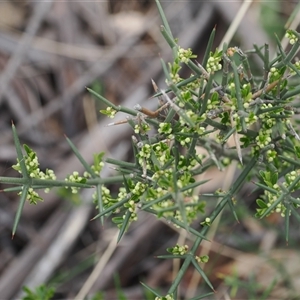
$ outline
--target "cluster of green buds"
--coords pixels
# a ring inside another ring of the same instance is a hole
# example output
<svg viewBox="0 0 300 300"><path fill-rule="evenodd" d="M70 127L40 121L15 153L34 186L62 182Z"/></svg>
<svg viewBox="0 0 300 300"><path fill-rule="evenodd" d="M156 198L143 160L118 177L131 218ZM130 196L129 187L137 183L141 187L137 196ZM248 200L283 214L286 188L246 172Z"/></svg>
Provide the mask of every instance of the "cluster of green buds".
<svg viewBox="0 0 300 300"><path fill-rule="evenodd" d="M175 55L174 61L171 65L171 63L169 63L170 75L169 73L172 82L175 84L181 81L182 79L179 74L179 72L181 68L181 63L185 63L186 64L188 63L190 59L198 57L191 51L191 49L190 48L186 49L179 47L178 46L178 50ZM169 83L168 80L166 80L167 84Z"/></svg>
<svg viewBox="0 0 300 300"><path fill-rule="evenodd" d="M130 222L135 221L137 221L138 217L137 216L137 203L133 200L131 200L124 204L124 207L128 209L127 210L130 212ZM124 220L126 216L126 215L124 213L123 218Z"/></svg>
<svg viewBox="0 0 300 300"><path fill-rule="evenodd" d="M38 158L35 151L32 150L29 146L25 145L24 144L24 149L26 153L26 155L24 155L24 159L27 172L30 178L34 179L51 180L56 180L56 176L53 170L49 169L46 169L45 172L41 171L39 167L39 163ZM37 192L32 189L34 188L29 188L27 195L27 200L32 204L37 204L37 201L42 201L42 199ZM18 160L17 164L12 166L12 168L19 172L21 174L22 172L21 167L19 162ZM45 188L44 190L47 194L50 190L49 188Z"/></svg>
<svg viewBox="0 0 300 300"><path fill-rule="evenodd" d="M66 182L77 183L84 183L86 182L86 178L84 176L80 176L78 172L76 171L75 170L72 174L68 175L65 179ZM77 194L80 188L78 187L70 187L66 186L65 188L67 189L70 188L73 194Z"/></svg>
<svg viewBox="0 0 300 300"><path fill-rule="evenodd" d="M185 255L188 251L189 248L188 245L185 245L181 246L177 244L173 247L167 248L167 251L172 254L174 255L178 255L180 256Z"/></svg>
<svg viewBox="0 0 300 300"><path fill-rule="evenodd" d="M215 52L210 52L210 55L207 62L206 69L208 73L213 73L222 69L222 63L221 65L222 55L222 51L220 51L217 49L216 48Z"/></svg>
<svg viewBox="0 0 300 300"><path fill-rule="evenodd" d="M105 165L103 161L103 157L105 153L106 152L102 152L93 155L93 166L92 164L91 168L95 174L99 176L101 171ZM88 178L92 175L90 174L85 173L84 175L87 179Z"/></svg>
<svg viewBox="0 0 300 300"><path fill-rule="evenodd" d="M155 297L155 300L175 300L173 296L168 294L169 295L167 295L163 297Z"/></svg>
<svg viewBox="0 0 300 300"><path fill-rule="evenodd" d="M205 220L200 223L201 225L206 226L210 226L211 224L211 219L208 217L206 217Z"/></svg>
<svg viewBox="0 0 300 300"><path fill-rule="evenodd" d="M280 71L280 70L275 67L272 67L270 70L270 77L269 81L272 82L279 79L282 75Z"/></svg>
<svg viewBox="0 0 300 300"><path fill-rule="evenodd" d="M103 184L101 187L101 197L103 204L107 207L109 207L113 205L116 201L112 198L110 190L105 186ZM97 194L95 191L93 194L93 198L95 205L96 203L96 208L98 208L97 198Z"/></svg>
<svg viewBox="0 0 300 300"><path fill-rule="evenodd" d="M198 195L194 195L190 197L186 197L185 199L188 200L185 211L186 217L186 219L189 224L196 219L199 215L199 213L200 213L204 214L205 210L205 202L200 200ZM182 217L180 213L179 212L175 215L177 215L177 219L182 220Z"/></svg>
<svg viewBox="0 0 300 300"><path fill-rule="evenodd" d="M43 200L35 190L34 190L31 186L28 190L26 198L27 202L28 200L30 204L32 204L36 205L38 201L43 201ZM20 191L19 196L21 193Z"/></svg>
<svg viewBox="0 0 300 300"><path fill-rule="evenodd" d="M138 212L138 204L142 196L148 188L148 185L141 182L135 183L133 180L129 179L126 184L126 188L120 186L118 196L115 198L112 197L109 189L102 185L102 201L104 205L104 210L114 205L119 202L126 200L126 202L122 205L125 209L125 214L121 217L114 217L113 220L120 228L126 218L127 211L130 215L128 222L128 224L134 221L138 220L137 210ZM120 213L123 209L119 208L115 210L114 209L113 213ZM93 198L96 200L96 197Z"/></svg>
<svg viewBox="0 0 300 300"><path fill-rule="evenodd" d="M151 169L151 164L150 166L149 161L151 154L151 145L149 144L144 144L144 145L139 143L138 146L140 146L140 147L138 155L138 159L139 163L142 167L147 169Z"/></svg>
<svg viewBox="0 0 300 300"><path fill-rule="evenodd" d="M178 52L178 57L180 62L184 63L188 63L189 60L193 58L195 58L198 56L194 54L193 53L191 49L191 48L186 49L179 47Z"/></svg>
<svg viewBox="0 0 300 300"><path fill-rule="evenodd" d="M267 209L272 206L273 203L277 202L277 201L280 196L282 192L279 186L280 185L274 184L273 187L273 191L271 192L267 190L265 190L263 196L262 195L263 200L261 199L257 199L258 208L255 210L257 211L256 216L259 217L263 214L264 214ZM284 201L280 201L268 215L272 214L273 213L278 213L283 217L285 217L286 207L283 202Z"/></svg>
<svg viewBox="0 0 300 300"><path fill-rule="evenodd" d="M169 73L172 83L176 84L183 80L182 79L179 74L180 68L181 70L181 66L179 60L180 59L176 59L173 64L169 63L170 75ZM166 83L169 84L168 80L166 78Z"/></svg>
<svg viewBox="0 0 300 300"><path fill-rule="evenodd" d="M286 34L285 35L286 38L289 39L289 43L292 45L293 45L298 41L298 37L294 34L292 30L287 30Z"/></svg>
<svg viewBox="0 0 300 300"><path fill-rule="evenodd" d="M299 71L300 69L300 61L299 60L295 62L294 65Z"/></svg>
<svg viewBox="0 0 300 300"><path fill-rule="evenodd" d="M278 184L278 173L269 171L261 171L260 174L264 184L268 187L264 190L264 194L261 199L257 199L257 203L259 208L257 208L257 216L263 215L265 211L274 204L277 203L268 215L275 212L280 213L282 217L285 217L286 212L286 208L289 203L296 208L300 207L300 198L294 198L289 195L299 189L300 189L300 182L299 178L300 172L299 170L295 171L295 170L288 173L284 176L285 181L281 184ZM288 213L291 214L291 211ZM285 195L284 197L281 195Z"/></svg>
<svg viewBox="0 0 300 300"><path fill-rule="evenodd" d="M140 123L142 124L135 124L134 131L137 134L145 134L149 131L150 131L151 128L149 124L145 122Z"/></svg>
<svg viewBox="0 0 300 300"><path fill-rule="evenodd" d="M114 118L117 112L116 110L111 107L107 107L106 110L100 110L100 114L101 113L109 117L110 118Z"/></svg>
<svg viewBox="0 0 300 300"><path fill-rule="evenodd" d="M200 256L195 256L196 261L199 263L207 263L209 260L209 256L205 255L202 256L198 257Z"/></svg>
<svg viewBox="0 0 300 300"><path fill-rule="evenodd" d="M27 155L24 156L25 163L28 174L30 178L42 179L47 180L54 180L56 179L56 175L55 175L53 170L49 169L46 169L45 174L41 169L40 171L38 158L36 154L31 148L26 145L24 145L24 149L25 149ZM20 173L22 173L21 170L20 163L19 162L16 164L11 167Z"/></svg>
<svg viewBox="0 0 300 300"><path fill-rule="evenodd" d="M169 138L171 138L174 137L169 135L172 133L172 128L171 123L165 123L163 122L159 124L158 132L161 134L163 134L167 136Z"/></svg>

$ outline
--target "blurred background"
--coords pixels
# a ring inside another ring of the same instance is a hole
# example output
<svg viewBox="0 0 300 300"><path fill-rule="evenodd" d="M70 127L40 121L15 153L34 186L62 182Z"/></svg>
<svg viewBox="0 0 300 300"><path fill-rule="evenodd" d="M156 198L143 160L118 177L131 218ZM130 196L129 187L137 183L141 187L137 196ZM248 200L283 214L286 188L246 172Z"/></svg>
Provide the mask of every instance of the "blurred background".
<svg viewBox="0 0 300 300"><path fill-rule="evenodd" d="M92 163L93 153L105 151L107 157L131 160L131 131L128 125L105 127L111 120L100 114L98 109L106 109L86 91L86 86L91 88L114 103L132 108L137 103L150 109L157 107L157 99L151 98L153 92L151 77L160 88L166 88L159 58L170 61L172 53L160 33L161 22L154 0L73 1L24 1L0 1L0 176L18 176L11 167L17 160L11 132L11 120L15 124L22 143L26 143L37 152L42 169L52 168L60 180L75 170L82 172L83 168L66 143L65 134L71 139L88 162ZM166 248L176 245L179 236L188 244L188 237L182 237L175 228L163 222L142 214L120 243L116 245L117 228L107 219L103 227L98 220L89 221L97 212L91 201L90 190L76 196L57 190L43 196L45 201L35 206L25 206L16 235L11 241L11 232L19 197L13 193L0 193L0 299L20 299L22 286L33 288L44 283L56 288L54 299L103 299L118 299L117 292L121 289L129 299L153 299L140 284L140 280L161 291L167 291L178 264L154 258L160 254L166 254ZM256 196L245 189L236 197L240 205L236 208L242 222L238 225L230 213L222 215L220 226L207 249L199 249L210 254L210 262L204 267L217 292L215 299L257 299L267 288L272 288L271 299L293 299L294 295L300 295L299 251L294 249L299 242L298 223L293 226L289 248L285 246L282 220L275 218L262 222L254 219ZM215 47L217 47L240 9L242 1L161 1L173 33L183 48L191 47L201 61L212 28L217 28ZM260 46L267 42L272 56L275 50L275 32L281 40L285 32L284 26L298 1L254 1L243 18L230 45L250 49L254 43ZM191 270L184 278L181 288L182 300L197 294L209 292L208 287ZM208 191L221 186L224 175L210 173L207 178L215 178ZM114 171L106 168L103 176L109 176ZM118 114L116 120L124 119L125 115Z"/></svg>

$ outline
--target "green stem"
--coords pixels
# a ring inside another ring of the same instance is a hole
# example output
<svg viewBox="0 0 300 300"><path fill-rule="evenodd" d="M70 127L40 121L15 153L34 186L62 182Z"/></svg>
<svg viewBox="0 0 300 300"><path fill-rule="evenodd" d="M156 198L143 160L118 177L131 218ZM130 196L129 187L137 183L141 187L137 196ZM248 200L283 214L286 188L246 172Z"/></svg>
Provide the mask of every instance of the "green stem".
<svg viewBox="0 0 300 300"><path fill-rule="evenodd" d="M219 203L213 211L210 217L211 223L213 222L222 211L227 203L239 189L245 180L249 173L255 165L257 161L257 157L253 157L244 169L239 177L228 192L224 197ZM200 244L204 239L201 237L197 237L190 251L191 256L187 256L174 281L168 292L169 294L173 294L176 290L183 277L191 262L193 257L195 254ZM209 230L209 226L204 226L200 233L204 238Z"/></svg>

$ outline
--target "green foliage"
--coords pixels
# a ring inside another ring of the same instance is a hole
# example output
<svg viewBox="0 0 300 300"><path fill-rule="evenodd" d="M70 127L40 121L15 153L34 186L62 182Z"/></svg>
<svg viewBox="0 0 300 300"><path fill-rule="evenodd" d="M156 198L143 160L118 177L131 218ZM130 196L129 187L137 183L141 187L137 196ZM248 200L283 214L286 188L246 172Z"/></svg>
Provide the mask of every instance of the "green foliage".
<svg viewBox="0 0 300 300"><path fill-rule="evenodd" d="M34 291L25 286L23 289L26 295L21 299L23 300L50 300L54 296L55 290L53 287L47 287L44 285L39 285Z"/></svg>

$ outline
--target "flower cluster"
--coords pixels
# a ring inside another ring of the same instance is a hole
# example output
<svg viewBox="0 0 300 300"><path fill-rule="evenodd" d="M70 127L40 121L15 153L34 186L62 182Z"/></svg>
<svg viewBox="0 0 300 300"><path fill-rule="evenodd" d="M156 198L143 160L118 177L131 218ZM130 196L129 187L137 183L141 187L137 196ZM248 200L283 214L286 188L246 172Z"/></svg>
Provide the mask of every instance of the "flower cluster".
<svg viewBox="0 0 300 300"><path fill-rule="evenodd" d="M187 158L186 156L182 155L180 155L178 163L178 169L185 171L193 169L196 165L197 163L196 159L192 158ZM200 160L200 162L202 157L203 159L203 156L202 155L198 155L198 157Z"/></svg>
<svg viewBox="0 0 300 300"><path fill-rule="evenodd" d="M103 184L101 187L102 199L103 203L108 207L112 205L115 201L114 202L111 196L110 191L107 187L106 188Z"/></svg>
<svg viewBox="0 0 300 300"><path fill-rule="evenodd" d="M206 128L199 124L193 128L187 127L188 126L183 126L180 131L176 133L175 138L180 144L181 146L188 147L192 140L193 135L196 133L200 136L204 136L206 133Z"/></svg>
<svg viewBox="0 0 300 300"><path fill-rule="evenodd" d="M39 163L38 158L36 154L31 148L26 145L24 145L24 149L25 149L27 155L23 157L25 162L27 172L31 178L35 178L47 180L54 180L56 179L56 175L55 175L53 170L49 169L46 169L46 172L41 171L39 167ZM22 173L19 161L17 164L11 167L20 173Z"/></svg>
<svg viewBox="0 0 300 300"><path fill-rule="evenodd" d="M201 225L206 226L210 226L211 224L211 219L208 217L206 217L205 220L200 223Z"/></svg>
<svg viewBox="0 0 300 300"><path fill-rule="evenodd" d="M189 197L186 196L183 200L179 200L179 201L183 201L185 205L185 217L188 224L189 224L193 221L198 217L199 213L204 213L205 206L205 202L201 201L199 201L199 197L197 195L193 195L195 196ZM180 222L184 222L183 216L179 210L175 210L175 214L173 210L173 215L175 219L179 220ZM167 217L168 216L167 212L165 212L162 216ZM167 211L170 212L170 211L171 210ZM174 207L174 202L173 205Z"/></svg>
<svg viewBox="0 0 300 300"><path fill-rule="evenodd" d="M199 263L207 263L209 260L209 256L205 255L202 256L198 257L200 256L195 256L196 261Z"/></svg>
<svg viewBox="0 0 300 300"><path fill-rule="evenodd" d="M299 71L300 69L300 61L299 60L295 62L294 65Z"/></svg>
<svg viewBox="0 0 300 300"><path fill-rule="evenodd" d="M182 79L179 74L179 72L181 68L181 67L178 57L174 62L173 64L170 63L168 64L170 72L170 76L171 80L174 84L179 83ZM168 80L166 80L166 83L169 84Z"/></svg>
<svg viewBox="0 0 300 300"><path fill-rule="evenodd" d="M103 161L103 157L105 153L103 152L92 155L94 156L93 157L93 166L92 164L91 168L95 174L99 176L101 171L105 165ZM84 177L86 178L90 178L92 176L86 170L84 173Z"/></svg>
<svg viewBox="0 0 300 300"><path fill-rule="evenodd" d="M172 132L172 130L171 123L163 123L163 122L159 124L158 132L162 134L168 135L169 136Z"/></svg>
<svg viewBox="0 0 300 300"><path fill-rule="evenodd" d="M289 39L289 43L292 45L293 45L298 41L298 37L294 34L292 30L287 30L286 34L285 35L286 38Z"/></svg>
<svg viewBox="0 0 300 300"><path fill-rule="evenodd" d="M270 129L261 129L258 134L258 135L255 140L256 140L257 146L261 149L267 146L272 140L271 136L272 130Z"/></svg>
<svg viewBox="0 0 300 300"><path fill-rule="evenodd" d="M215 52L210 52L210 57L209 57L207 62L206 69L208 73L213 73L222 69L222 64L220 63L222 58L222 51L218 51L218 49L216 49Z"/></svg>
<svg viewBox="0 0 300 300"><path fill-rule="evenodd" d="M181 70L181 63L188 63L191 58L196 58L197 56L193 54L190 48L186 49L179 47L177 53L177 57L175 58L173 63L168 63L169 68L170 72L170 77L173 84L179 83L182 79L179 74L180 68ZM169 84L169 83L166 79L167 84Z"/></svg>
<svg viewBox="0 0 300 300"><path fill-rule="evenodd" d="M207 110L211 110L217 108L220 103L220 102L219 98L218 93L214 92L211 96L209 100L208 98L207 105Z"/></svg>
<svg viewBox="0 0 300 300"><path fill-rule="evenodd" d="M250 127L250 126L258 121L258 118L252 110L251 113L250 111L247 117L245 117L245 121L248 127Z"/></svg>
<svg viewBox="0 0 300 300"><path fill-rule="evenodd" d="M107 109L105 110L100 110L100 114L101 113L109 117L110 118L114 118L117 112L116 110L111 107L107 107Z"/></svg>
<svg viewBox="0 0 300 300"><path fill-rule="evenodd" d="M277 68L273 67L270 70L270 80L268 81L272 82L279 79L282 75L282 73Z"/></svg>
<svg viewBox="0 0 300 300"><path fill-rule="evenodd" d="M196 58L197 56L198 55L194 55L191 49L192 48L184 49L180 47L179 46L178 53L178 57L180 62L184 63L188 63L188 61L192 58Z"/></svg>
<svg viewBox="0 0 300 300"><path fill-rule="evenodd" d="M300 176L300 170L295 171L295 170L290 172L285 175L285 181L282 185L286 188L289 188L296 179L296 178ZM300 189L300 181L297 181L299 182L295 185L294 186L292 192L296 190Z"/></svg>
<svg viewBox="0 0 300 300"><path fill-rule="evenodd" d="M204 214L205 210L205 202L200 200L198 195L194 195L190 197L186 197L185 199L187 203L185 211L187 222L191 223L193 221L199 216L199 212L200 213Z"/></svg>
<svg viewBox="0 0 300 300"><path fill-rule="evenodd" d="M272 149L266 151L266 157L267 161L271 163L272 162L275 160L278 154L277 153L275 150L270 150Z"/></svg>
<svg viewBox="0 0 300 300"><path fill-rule="evenodd" d="M140 124L136 124L134 128L134 132L137 134L144 134L148 132L151 128L150 125L145 122L144 122Z"/></svg>
<svg viewBox="0 0 300 300"><path fill-rule="evenodd" d="M291 75L293 76L297 74L297 70L299 73L300 67L300 62L298 58L296 58L296 61L290 66L289 67L290 76Z"/></svg>
<svg viewBox="0 0 300 300"><path fill-rule="evenodd" d="M123 208L120 207L112 212L115 214L118 213L123 212L125 207L125 214L121 217L116 217L112 219L120 228L126 218L126 211L130 213L129 223L133 222L138 220L137 215L138 204L140 201L140 199L147 189L148 185L144 183L140 182L135 183L133 180L129 179L126 184L127 188L123 187L120 187L117 197L113 198L110 193L110 190L104 186L102 186L102 201L104 205L104 209L107 209L113 205L127 198L127 201L123 204ZM96 202L96 194L94 194L94 202Z"/></svg>
<svg viewBox="0 0 300 300"><path fill-rule="evenodd" d="M150 144L144 144L146 145L142 145L138 154L138 159L139 163L142 167L147 169L151 169L151 165L150 165L149 161L151 154L151 148Z"/></svg>
<svg viewBox="0 0 300 300"><path fill-rule="evenodd" d="M68 175L65 179L66 182L77 183L84 183L86 182L86 178L82 176L81 177L77 171L74 171L72 174ZM66 189L70 188L73 194L79 193L78 192L80 188L78 187L71 187L67 186L65 187Z"/></svg>
<svg viewBox="0 0 300 300"><path fill-rule="evenodd" d="M259 207L257 210L257 216L261 215L270 207L276 202L277 203L274 208L270 211L269 215L275 212L280 213L283 218L286 212L287 205L294 205L294 207L300 207L300 198L296 198L292 203L288 194L295 192L295 191L300 189L300 170L296 171L292 171L288 173L284 176L285 181L281 184L278 184L278 173L267 171L261 171L260 174L262 178L264 183L267 185L268 189L265 189L262 198L257 200L257 203ZM282 198L282 193L286 193L286 196ZM283 199L278 202L279 196Z"/></svg>
<svg viewBox="0 0 300 300"><path fill-rule="evenodd" d="M155 297L155 300L174 300L174 297L168 294L169 295L167 295L163 297Z"/></svg>
<svg viewBox="0 0 300 300"><path fill-rule="evenodd" d="M26 145L24 145L24 149L25 149L27 155L24 156L24 158L26 169L30 177L31 178L47 180L56 180L56 176L53 170L47 168L45 172L44 172L40 170L38 158L36 154L31 148ZM42 199L31 187L28 192L27 199L32 203L36 205L37 201L41 201ZM22 173L21 167L19 162L19 160L17 164L11 167L20 173ZM50 188L45 188L44 190L47 194L50 190Z"/></svg>
<svg viewBox="0 0 300 300"><path fill-rule="evenodd" d="M119 200L118 199L124 199L127 195L125 188L120 188L120 190L123 189L125 190L123 194L119 193L118 198L116 199L112 197L111 192L106 186L102 185L101 188L101 200L104 207L104 208L108 208L117 203ZM97 192L95 191L92 196L93 202L94 203L96 208L98 209L99 208L99 204L98 201L99 201ZM114 213L118 213L119 211L119 209L117 209L112 212Z"/></svg>
<svg viewBox="0 0 300 300"><path fill-rule="evenodd" d="M130 213L130 219L131 223L133 221L137 221L138 217L137 219L137 205L135 201L131 200L125 204L124 205L125 209L126 207L127 209ZM123 219L125 219L125 213L123 216Z"/></svg>
<svg viewBox="0 0 300 300"><path fill-rule="evenodd" d="M168 252L174 255L181 255L179 256L185 255L188 251L189 248L188 245L181 246L177 244L175 246L167 249Z"/></svg>
<svg viewBox="0 0 300 300"><path fill-rule="evenodd" d="M161 142L154 144L152 147L154 153L156 158L161 166L165 165L172 157L171 156L170 146L165 142L162 142L161 140Z"/></svg>
<svg viewBox="0 0 300 300"><path fill-rule="evenodd" d="M36 205L38 201L43 201L43 200L36 191L33 190L33 188L29 188L27 193L26 200L28 200L30 204L32 204ZM21 194L21 193L22 192L18 193Z"/></svg>
<svg viewBox="0 0 300 300"><path fill-rule="evenodd" d="M131 191L129 192L131 192L133 196L131 196L136 198L134 199L138 199L145 191L148 186L148 185L139 181L140 182L137 182L134 186L134 182L133 184L133 188L129 190Z"/></svg>
<svg viewBox="0 0 300 300"><path fill-rule="evenodd" d="M272 204L276 202L281 194L281 190L279 186L280 185L274 184L273 188L274 190L275 191L271 192L267 190L264 191L264 196L263 194L262 199L264 199L264 201L260 199L257 200L258 207L256 216L258 216L258 217L264 213L268 208L272 206ZM278 213L283 217L285 217L286 209L285 200L283 200L276 205L274 209L272 209L268 215L272 214L273 213ZM297 198L299 202L300 198Z"/></svg>

